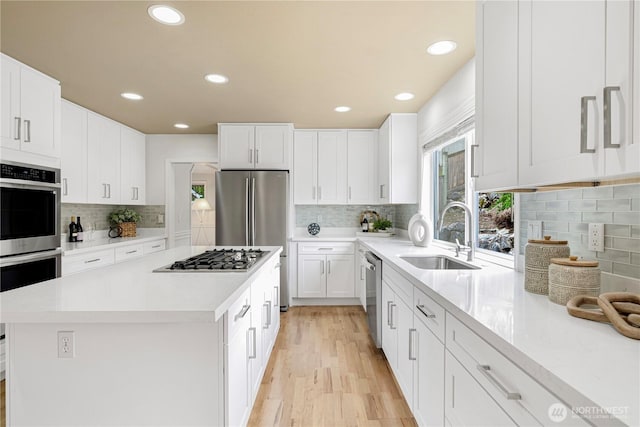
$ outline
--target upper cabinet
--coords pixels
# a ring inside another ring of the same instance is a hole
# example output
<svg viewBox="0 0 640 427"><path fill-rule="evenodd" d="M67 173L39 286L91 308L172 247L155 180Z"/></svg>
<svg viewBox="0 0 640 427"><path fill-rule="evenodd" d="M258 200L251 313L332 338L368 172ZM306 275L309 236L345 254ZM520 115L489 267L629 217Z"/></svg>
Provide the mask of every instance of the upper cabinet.
<svg viewBox="0 0 640 427"><path fill-rule="evenodd" d="M145 135L132 129L122 126L120 130L121 178L120 202L129 205L144 205L146 197L145 194L145 148L146 144Z"/></svg>
<svg viewBox="0 0 640 427"><path fill-rule="evenodd" d="M87 153L88 175L88 203L111 204L120 202L120 175L121 167L120 144L120 125L116 122L94 113L88 112L88 142Z"/></svg>
<svg viewBox="0 0 640 427"><path fill-rule="evenodd" d="M633 92L640 82L637 58L639 39L637 35L638 7L632 0L575 2L569 1L545 2L524 0L517 2L479 2L477 8L477 95L476 125L478 146L472 169L478 176L476 188L480 190L492 190L517 186L522 187L627 176L640 173L640 141L636 134L639 120L638 95Z"/></svg>
<svg viewBox="0 0 640 427"><path fill-rule="evenodd" d="M378 143L378 172L377 203L386 204L413 204L418 202L418 157L417 130L417 115L413 113L390 114L379 130Z"/></svg>
<svg viewBox="0 0 640 427"><path fill-rule="evenodd" d="M291 143L293 130L292 124L265 124L261 125L241 124L219 124L218 129L219 153L219 163L221 169L243 169L290 170Z"/></svg>
<svg viewBox="0 0 640 427"><path fill-rule="evenodd" d="M15 151L15 160L26 160L18 153L25 153L39 155L54 158L60 158L60 87L59 82L3 54L1 54L1 113L0 140L1 146Z"/></svg>
<svg viewBox="0 0 640 427"><path fill-rule="evenodd" d="M377 202L376 186L377 180L377 130L348 130L347 135L347 201L351 204L365 204Z"/></svg>
<svg viewBox="0 0 640 427"><path fill-rule="evenodd" d="M61 112L61 133L63 142L61 146L61 163L62 195L61 199L63 203L87 203L87 126L88 114L86 109L62 99Z"/></svg>

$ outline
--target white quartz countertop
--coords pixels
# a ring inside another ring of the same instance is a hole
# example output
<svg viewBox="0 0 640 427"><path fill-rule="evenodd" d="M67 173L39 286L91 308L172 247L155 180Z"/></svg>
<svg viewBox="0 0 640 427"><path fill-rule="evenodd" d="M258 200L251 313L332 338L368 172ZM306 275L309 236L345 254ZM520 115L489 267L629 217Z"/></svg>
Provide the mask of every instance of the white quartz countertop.
<svg viewBox="0 0 640 427"><path fill-rule="evenodd" d="M181 247L155 253L129 261L98 269L79 273L5 292L0 295L0 323L84 322L88 323L183 322L216 322L252 282L264 264L281 253L282 247L260 247L271 253L262 257L257 265L248 272L193 272L185 273L153 272L153 270L211 249L206 247Z"/></svg>
<svg viewBox="0 0 640 427"><path fill-rule="evenodd" d="M137 237L125 237L109 238L106 232L94 232L95 236L90 240L86 240L82 242L74 242L62 241L62 247L63 255L67 256L85 253L98 250L123 246L166 238L166 232L164 228L156 229L138 229ZM89 233L85 233L88 237Z"/></svg>
<svg viewBox="0 0 640 427"><path fill-rule="evenodd" d="M640 425L640 341L621 336L611 325L576 318L569 315L564 306L550 302L546 296L532 294L525 291L523 274L482 261L475 263L482 266L482 270L422 270L401 259L398 255L446 253L452 257L453 253L445 249L415 247L407 240L389 239L361 239L361 243L380 257L386 265L392 264L403 276L422 289L447 310L557 396L574 406L607 408L618 413L618 419L592 420L596 425Z"/></svg>

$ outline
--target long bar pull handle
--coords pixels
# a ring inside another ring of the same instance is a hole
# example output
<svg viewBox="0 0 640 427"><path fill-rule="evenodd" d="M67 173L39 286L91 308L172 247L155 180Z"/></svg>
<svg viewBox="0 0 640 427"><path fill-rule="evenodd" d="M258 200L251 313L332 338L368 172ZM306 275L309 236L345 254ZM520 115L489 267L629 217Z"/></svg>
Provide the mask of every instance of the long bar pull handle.
<svg viewBox="0 0 640 427"><path fill-rule="evenodd" d="M397 305L393 303L391 304L391 308L390 325L391 329L396 329L396 326L394 322L394 307L397 307Z"/></svg>
<svg viewBox="0 0 640 427"><path fill-rule="evenodd" d="M259 162L259 149L255 149L255 164L257 165Z"/></svg>
<svg viewBox="0 0 640 427"><path fill-rule="evenodd" d="M86 264L100 261L101 259L99 258L94 259L88 260L84 262Z"/></svg>
<svg viewBox="0 0 640 427"><path fill-rule="evenodd" d="M319 248L318 249L318 250L323 251L331 251L334 249L331 247L321 247Z"/></svg>
<svg viewBox="0 0 640 427"><path fill-rule="evenodd" d="M252 351L251 355L248 356L249 359L256 359L257 355L257 342L256 344L257 336L257 329L254 327L252 327L247 331L252 332L253 339L252 337L252 343L251 347Z"/></svg>
<svg viewBox="0 0 640 427"><path fill-rule="evenodd" d="M322 267L321 274L322 275L326 274L325 273L325 269L324 265L325 261L323 260L321 261L320 262Z"/></svg>
<svg viewBox="0 0 640 427"><path fill-rule="evenodd" d="M614 91L620 91L620 86L609 86L604 88L603 95L604 103L603 107L604 113L604 148L619 148L621 147L619 143L617 144L612 143L611 138L612 134L611 129L612 124L611 101L611 93Z"/></svg>
<svg viewBox="0 0 640 427"><path fill-rule="evenodd" d="M234 320L237 320L244 317L251 307L248 303L247 305L244 305L239 313L235 315Z"/></svg>
<svg viewBox="0 0 640 427"><path fill-rule="evenodd" d="M25 128L25 137L24 142L31 142L30 125L30 120L26 120L26 119L22 122L24 122Z"/></svg>
<svg viewBox="0 0 640 427"><path fill-rule="evenodd" d="M384 184L380 184L379 198L384 198Z"/></svg>
<svg viewBox="0 0 640 427"><path fill-rule="evenodd" d="M272 303L269 299L267 302L266 300L267 308L267 329L272 323L272 312L271 307Z"/></svg>
<svg viewBox="0 0 640 427"><path fill-rule="evenodd" d="M432 319L436 318L436 315L430 312L426 309L424 305L416 305L416 308L426 317Z"/></svg>
<svg viewBox="0 0 640 427"><path fill-rule="evenodd" d="M477 365L477 369L481 372L481 374L487 378L487 380L495 386L507 400L521 400L521 395L516 392L510 392L496 379L489 373L491 369L489 365Z"/></svg>
<svg viewBox="0 0 640 427"><path fill-rule="evenodd" d="M103 194L102 198L107 198L107 184L104 183L102 184L103 188Z"/></svg>
<svg viewBox="0 0 640 427"><path fill-rule="evenodd" d="M245 210L245 246L249 246L249 208L250 210L249 201L249 178L245 178L245 200L247 204L247 206Z"/></svg>
<svg viewBox="0 0 640 427"><path fill-rule="evenodd" d="M14 117L15 130L14 135L14 140L20 140L21 138L21 118L16 116L17 117Z"/></svg>
<svg viewBox="0 0 640 427"><path fill-rule="evenodd" d="M480 146L477 144L472 144L471 147L470 155L471 171L471 177L474 178L480 177L479 176L476 171L475 164L475 155L476 149Z"/></svg>
<svg viewBox="0 0 640 427"><path fill-rule="evenodd" d="M415 344L414 335L417 331L416 329L412 328L410 329L409 330L409 351L408 356L409 360L413 361L417 360L416 355L415 357L414 350Z"/></svg>
<svg viewBox="0 0 640 427"><path fill-rule="evenodd" d="M391 326L391 308L392 301L387 301L387 325L390 326Z"/></svg>
<svg viewBox="0 0 640 427"><path fill-rule="evenodd" d="M364 277L364 273L365 269L364 265L361 265L360 274L361 272L360 277L360 281L365 280Z"/></svg>
<svg viewBox="0 0 640 427"><path fill-rule="evenodd" d="M251 205L251 216L252 220L251 233L251 240L250 245L255 245L256 220L255 215L256 210L255 201L256 196L255 193L255 178L252 178L252 183L251 194L252 198Z"/></svg>
<svg viewBox="0 0 640 427"><path fill-rule="evenodd" d="M279 295L279 286L274 286L274 305L277 307L279 307L280 296Z"/></svg>
<svg viewBox="0 0 640 427"><path fill-rule="evenodd" d="M63 195L66 196L68 195L68 185L67 178L63 178Z"/></svg>
<svg viewBox="0 0 640 427"><path fill-rule="evenodd" d="M263 324L263 329L268 329L270 322L269 318L270 316L270 302L265 302L263 305L263 307L266 311L267 314L266 318L264 326Z"/></svg>
<svg viewBox="0 0 640 427"><path fill-rule="evenodd" d="M580 144L580 153L594 153L596 152L595 148L591 149L587 148L588 130L588 102L597 98L594 96L585 96L581 98L581 121Z"/></svg>
<svg viewBox="0 0 640 427"><path fill-rule="evenodd" d="M108 197L110 200L111 196L111 184L109 183L107 184L108 192Z"/></svg>
<svg viewBox="0 0 640 427"><path fill-rule="evenodd" d="M251 165L253 162L253 150L250 148L248 151L248 160Z"/></svg>
<svg viewBox="0 0 640 427"><path fill-rule="evenodd" d="M328 260L327 263L328 270L328 274L331 274L331 260Z"/></svg>

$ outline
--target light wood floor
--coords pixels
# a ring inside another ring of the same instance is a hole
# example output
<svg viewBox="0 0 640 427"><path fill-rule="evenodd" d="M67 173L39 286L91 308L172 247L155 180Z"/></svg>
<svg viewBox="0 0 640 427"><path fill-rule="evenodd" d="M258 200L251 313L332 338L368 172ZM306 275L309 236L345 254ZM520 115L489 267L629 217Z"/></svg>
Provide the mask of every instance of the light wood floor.
<svg viewBox="0 0 640 427"><path fill-rule="evenodd" d="M263 379L248 426L416 426L415 421L390 371L384 355L376 348L369 336L364 312L360 306L343 307L293 307L281 316L281 329Z"/></svg>

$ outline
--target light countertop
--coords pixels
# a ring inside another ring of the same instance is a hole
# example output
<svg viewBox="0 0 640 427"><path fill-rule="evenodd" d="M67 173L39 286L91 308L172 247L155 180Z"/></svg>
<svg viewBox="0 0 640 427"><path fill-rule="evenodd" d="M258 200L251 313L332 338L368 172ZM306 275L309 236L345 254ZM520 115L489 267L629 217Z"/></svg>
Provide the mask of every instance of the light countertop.
<svg viewBox="0 0 640 427"><path fill-rule="evenodd" d="M127 237L109 238L106 231L93 232L96 234L90 240L88 239L82 242L72 243L63 238L62 245L63 256L80 254L107 248L112 248L151 241L166 238L166 230L163 228L145 228L137 230L137 237ZM89 237L89 233L85 233L85 238Z"/></svg>
<svg viewBox="0 0 640 427"><path fill-rule="evenodd" d="M310 235L305 227L296 227L293 237L289 240L296 242L326 242L331 241L336 242L351 241L355 241L359 239L388 239L391 237L384 234L378 234L373 232L369 233L360 233L360 228L339 227L321 228L319 234L315 236ZM399 229L395 229L394 233L400 237L406 237L406 230Z"/></svg>
<svg viewBox="0 0 640 427"><path fill-rule="evenodd" d="M250 272L172 273L163 272L153 273L155 269L203 252L208 247L179 247L141 257L134 260L47 281L2 293L0 304L0 323L42 323L65 322L98 323L104 322L119 323L146 322L213 322L218 320L251 283L260 271L263 265L281 252L281 247L260 247L268 252Z"/></svg>
<svg viewBox="0 0 640 427"><path fill-rule="evenodd" d="M507 357L524 369L528 374L559 397L574 406L588 407L596 405L602 408L624 408L625 413L618 416L624 425L640 426L640 342L622 336L611 325L576 318L569 315L564 306L550 302L546 296L532 294L525 291L523 274L482 261L475 263L482 266L482 270L422 270L401 259L398 255L444 253L453 257L452 252L434 247L422 248L414 246L408 240L388 239L359 239L363 245L377 254L386 265L392 264L407 279L424 290L428 295ZM607 425L621 425L614 420L607 420Z"/></svg>

